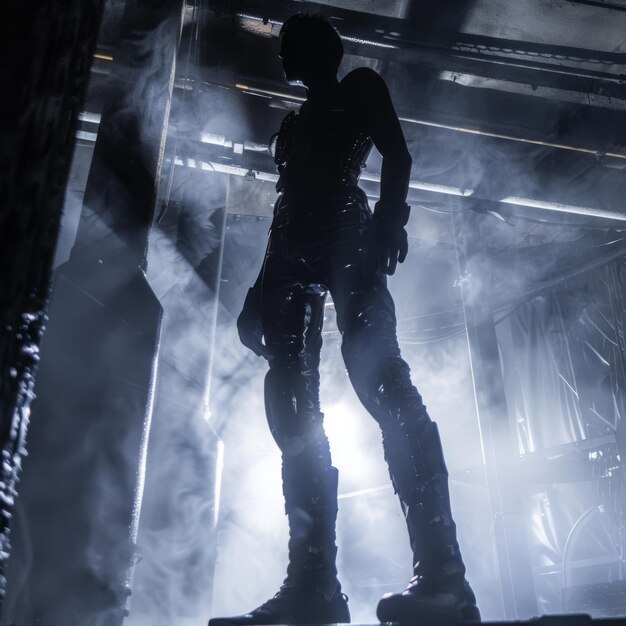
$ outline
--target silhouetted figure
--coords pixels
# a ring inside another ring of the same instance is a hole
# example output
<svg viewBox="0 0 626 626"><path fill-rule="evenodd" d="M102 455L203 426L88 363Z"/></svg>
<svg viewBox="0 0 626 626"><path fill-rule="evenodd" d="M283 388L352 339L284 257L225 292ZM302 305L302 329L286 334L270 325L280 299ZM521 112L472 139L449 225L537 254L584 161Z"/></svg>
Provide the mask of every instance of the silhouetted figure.
<svg viewBox="0 0 626 626"><path fill-rule="evenodd" d="M263 267L254 288L250 289L237 324L243 343L269 361L265 385L266 410L270 429L282 453L283 489L290 530L288 571L283 585L274 597L247 615L212 619L209 625L349 622L350 616L335 565L335 523L337 512L337 470L332 465L319 402L319 366L324 300L329 290L335 306L345 364L355 392L382 429L385 458L406 518L414 560L414 577L404 592L383 597L376 610L380 621L449 618L480 621L473 592L467 582L450 509L446 468L437 427L429 416L398 348L394 304L385 282L408 253L405 227L410 213L406 200L412 160L386 86L380 75L365 67L354 70L338 83L336 75L344 51L338 34L322 17L298 14L287 20L281 31L281 57L287 82L304 84L308 94L298 113L291 112L284 118L276 143L275 158L280 177L276 187L279 192ZM380 200L372 213L357 181L373 143L383 157Z"/></svg>

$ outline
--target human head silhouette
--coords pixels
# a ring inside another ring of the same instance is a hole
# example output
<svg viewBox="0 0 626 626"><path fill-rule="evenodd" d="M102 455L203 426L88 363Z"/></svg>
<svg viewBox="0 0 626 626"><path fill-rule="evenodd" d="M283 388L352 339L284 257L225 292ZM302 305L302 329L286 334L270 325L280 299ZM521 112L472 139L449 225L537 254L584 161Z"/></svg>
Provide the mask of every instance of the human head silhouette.
<svg viewBox="0 0 626 626"><path fill-rule="evenodd" d="M338 33L328 21L320 14L310 14L298 13L287 19L280 30L281 47L280 51L286 82L308 85L311 80L335 79L343 54L343 46Z"/></svg>

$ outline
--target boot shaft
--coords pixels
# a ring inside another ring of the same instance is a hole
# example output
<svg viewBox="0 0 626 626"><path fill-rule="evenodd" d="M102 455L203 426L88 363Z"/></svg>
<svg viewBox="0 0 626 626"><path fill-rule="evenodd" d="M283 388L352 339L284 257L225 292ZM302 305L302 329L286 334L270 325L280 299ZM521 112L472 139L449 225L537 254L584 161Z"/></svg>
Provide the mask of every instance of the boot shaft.
<svg viewBox="0 0 626 626"><path fill-rule="evenodd" d="M417 576L433 578L454 576L463 579L465 570L456 535L456 528L451 511L448 482L448 473L443 454L441 441L436 423L430 421L418 431L412 431L404 424L399 423L393 428L386 429L384 433L385 456L387 460L392 481L406 519L413 556L414 572Z"/></svg>
<svg viewBox="0 0 626 626"><path fill-rule="evenodd" d="M285 584L315 590L330 598L340 592L340 586L337 578L336 559L337 552L336 535L338 472L334 466L328 466L315 473L303 474L300 467L292 468L293 459L283 459L283 490L285 498L285 508L289 525L289 562Z"/></svg>

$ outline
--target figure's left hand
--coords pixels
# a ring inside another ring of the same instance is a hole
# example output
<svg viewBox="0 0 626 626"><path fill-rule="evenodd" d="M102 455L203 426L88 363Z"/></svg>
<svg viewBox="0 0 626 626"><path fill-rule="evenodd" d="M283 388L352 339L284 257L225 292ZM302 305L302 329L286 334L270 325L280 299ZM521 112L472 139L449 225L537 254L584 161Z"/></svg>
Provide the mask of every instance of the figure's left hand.
<svg viewBox="0 0 626 626"><path fill-rule="evenodd" d="M267 348L263 342L263 335L260 306L258 300L258 294L254 289L250 289L245 300L243 308L237 320L237 327L241 343L258 355L269 359L269 353Z"/></svg>

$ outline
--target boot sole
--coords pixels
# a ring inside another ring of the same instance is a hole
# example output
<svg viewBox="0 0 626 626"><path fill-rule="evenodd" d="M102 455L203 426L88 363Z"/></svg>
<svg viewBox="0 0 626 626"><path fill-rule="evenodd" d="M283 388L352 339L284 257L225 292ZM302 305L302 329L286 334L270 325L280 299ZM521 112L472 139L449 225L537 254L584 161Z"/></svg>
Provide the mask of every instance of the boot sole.
<svg viewBox="0 0 626 626"><path fill-rule="evenodd" d="M350 620L344 621L329 621L325 620L311 621L300 621L292 620L287 622L283 620L274 622L254 621L239 621L233 618L214 618L209 620L208 626L276 626L279 624L297 624L300 626L309 625L307 626L320 625L328 626L338 624L350 624Z"/></svg>
<svg viewBox="0 0 626 626"><path fill-rule="evenodd" d="M208 623L208 626L269 626L281 624L315 625L348 624L351 622L351 618L348 606L344 605L324 616L317 615L318 619L298 619L293 616L280 618L273 621L267 619L250 617L244 615L229 617L221 617L211 618Z"/></svg>
<svg viewBox="0 0 626 626"><path fill-rule="evenodd" d="M469 622L481 623L480 610L475 606L466 606L456 610L422 604L418 604L413 600L397 593L387 598L383 598L379 603L377 609L377 617L382 622L398 622L414 626L436 624L455 624Z"/></svg>

